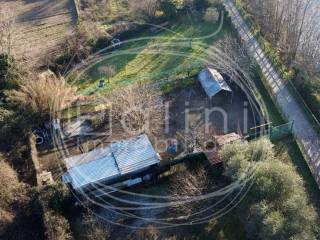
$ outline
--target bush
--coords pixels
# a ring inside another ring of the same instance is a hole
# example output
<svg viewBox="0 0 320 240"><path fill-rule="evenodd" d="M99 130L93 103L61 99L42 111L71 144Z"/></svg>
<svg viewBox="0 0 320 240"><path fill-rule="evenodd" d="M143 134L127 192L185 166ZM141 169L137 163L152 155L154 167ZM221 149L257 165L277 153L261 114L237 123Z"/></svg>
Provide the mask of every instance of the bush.
<svg viewBox="0 0 320 240"><path fill-rule="evenodd" d="M209 1L207 0L193 0L193 5L195 9L199 11L200 10L206 9L209 5ZM216 4L216 1L214 0L213 3Z"/></svg>
<svg viewBox="0 0 320 240"><path fill-rule="evenodd" d="M255 170L255 180L245 200L242 205L238 210L250 238L255 239L316 239L317 234L319 234L319 221L315 210L306 198L307 194L303 185L303 181L297 173L295 169L291 164L278 160L279 156L276 155L272 143L266 139L262 139L249 143L237 143L227 146L220 155L226 163L226 174L234 180L246 174L247 167L250 163Z"/></svg>
<svg viewBox="0 0 320 240"><path fill-rule="evenodd" d="M57 184L55 185L45 186L39 190L39 201L43 211L43 222L45 229L45 234L47 239L52 240L66 240L73 239L71 231L70 225L66 217L68 210L71 208L72 200L70 193L67 187L62 184Z"/></svg>
<svg viewBox="0 0 320 240"><path fill-rule="evenodd" d="M60 77L55 76L51 71L48 71L38 76L38 77L26 82L21 85L19 90L14 90L6 91L6 94L10 103L17 106L23 110L31 113L36 114L41 117L47 117L50 115L54 117L55 112L61 110L66 107L70 105L75 99L76 89L68 85L64 79Z"/></svg>
<svg viewBox="0 0 320 240"><path fill-rule="evenodd" d="M44 186L40 191L40 198L45 207L46 207L53 211L58 212L62 214L66 214L72 206L73 201L72 196L68 188L64 185L60 183L59 184Z"/></svg>
<svg viewBox="0 0 320 240"><path fill-rule="evenodd" d="M166 17L170 19L174 18L177 14L177 7L174 2L173 0L160 0L160 9Z"/></svg>
<svg viewBox="0 0 320 240"><path fill-rule="evenodd" d="M30 128L31 124L35 124L35 121L29 114L17 112L3 108L0 107L0 148L7 151L11 150L11 148L16 146L18 141L19 142L24 139Z"/></svg>
<svg viewBox="0 0 320 240"><path fill-rule="evenodd" d="M7 89L16 88L18 85L19 79L19 75L23 72L19 72L23 70L19 68L14 58L5 54L0 54L0 89Z"/></svg>
<svg viewBox="0 0 320 240"><path fill-rule="evenodd" d="M50 210L45 212L43 218L44 218L45 232L46 238L49 240L68 240L73 239L72 236L69 223L63 216L58 214L53 211Z"/></svg>
<svg viewBox="0 0 320 240"><path fill-rule="evenodd" d="M84 223L86 239L91 240L105 240L109 238L110 234L110 230L107 224L108 223L103 222L99 219L95 217L92 213L87 213L84 217Z"/></svg>
<svg viewBox="0 0 320 240"><path fill-rule="evenodd" d="M208 8L205 13L204 17L203 17L205 21L211 22L214 23L218 22L219 18L219 13L217 9L215 8Z"/></svg>

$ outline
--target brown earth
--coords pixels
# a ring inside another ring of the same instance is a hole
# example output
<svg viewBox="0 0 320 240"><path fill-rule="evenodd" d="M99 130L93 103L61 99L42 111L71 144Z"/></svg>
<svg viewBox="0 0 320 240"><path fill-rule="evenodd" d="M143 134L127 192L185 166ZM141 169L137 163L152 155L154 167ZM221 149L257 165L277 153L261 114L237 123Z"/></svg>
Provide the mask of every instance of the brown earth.
<svg viewBox="0 0 320 240"><path fill-rule="evenodd" d="M1 1L1 8L8 9L15 19L14 42L14 52L18 59L21 58L27 59L39 66L44 65L45 58L57 52L59 44L63 43L73 31L76 23L76 13L73 0L11 0Z"/></svg>

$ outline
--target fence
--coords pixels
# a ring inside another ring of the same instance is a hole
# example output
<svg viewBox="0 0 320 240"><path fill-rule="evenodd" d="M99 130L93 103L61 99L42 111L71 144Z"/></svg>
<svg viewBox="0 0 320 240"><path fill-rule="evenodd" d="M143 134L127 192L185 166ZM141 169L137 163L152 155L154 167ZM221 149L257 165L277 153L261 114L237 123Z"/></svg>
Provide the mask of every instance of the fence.
<svg viewBox="0 0 320 240"><path fill-rule="evenodd" d="M251 129L251 131L248 136L244 137L246 138L244 139L251 140L261 137L268 137L273 141L278 141L292 135L292 131L294 122L293 121L280 125L276 126L272 126L272 123L268 123L264 125Z"/></svg>

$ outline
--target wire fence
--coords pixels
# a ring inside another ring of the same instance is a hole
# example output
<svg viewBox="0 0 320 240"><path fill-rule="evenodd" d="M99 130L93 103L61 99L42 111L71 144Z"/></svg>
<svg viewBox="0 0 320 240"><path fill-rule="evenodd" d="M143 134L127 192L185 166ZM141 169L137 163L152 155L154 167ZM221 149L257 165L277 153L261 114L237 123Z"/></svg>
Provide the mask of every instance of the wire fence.
<svg viewBox="0 0 320 240"><path fill-rule="evenodd" d="M292 121L287 123L275 126L272 125L272 123L268 123L264 125L251 129L250 133L244 138L248 140L253 140L262 137L268 137L270 140L274 141L278 141L286 138L293 135L293 126L294 122Z"/></svg>

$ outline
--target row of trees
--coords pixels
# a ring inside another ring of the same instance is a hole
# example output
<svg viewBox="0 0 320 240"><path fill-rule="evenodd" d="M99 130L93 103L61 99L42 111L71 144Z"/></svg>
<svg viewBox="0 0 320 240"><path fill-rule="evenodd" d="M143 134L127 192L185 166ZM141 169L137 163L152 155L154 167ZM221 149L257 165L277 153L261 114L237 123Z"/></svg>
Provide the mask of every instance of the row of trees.
<svg viewBox="0 0 320 240"><path fill-rule="evenodd" d="M319 63L320 53L320 27L319 23L320 17L320 5L318 0L285 0L281 1L277 0L241 0L245 5L245 7L258 23L261 27L263 33L278 49L278 50L284 54L284 58L287 63L292 66L301 64L311 70L314 70Z"/></svg>
<svg viewBox="0 0 320 240"><path fill-rule="evenodd" d="M249 143L236 143L228 146L222 151L221 156L226 163L226 172L229 177L235 180L245 175L249 166L256 169L254 182L248 194L238 209L239 215L245 227L250 238L255 239L316 239L319 235L319 222L316 211L309 202L307 196L303 181L297 173L295 168L287 161L284 156L277 155L273 145L268 139L262 139L257 141Z"/></svg>

